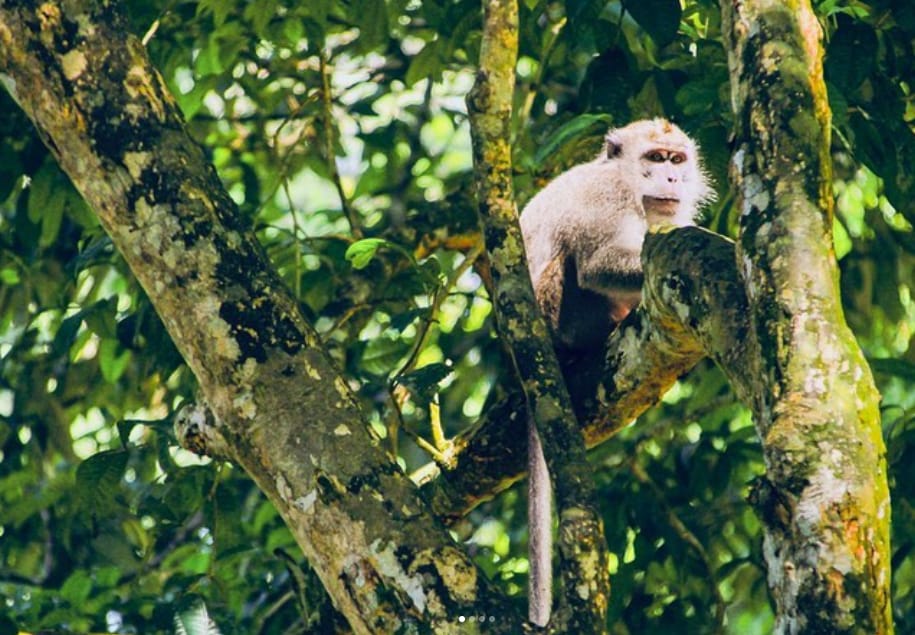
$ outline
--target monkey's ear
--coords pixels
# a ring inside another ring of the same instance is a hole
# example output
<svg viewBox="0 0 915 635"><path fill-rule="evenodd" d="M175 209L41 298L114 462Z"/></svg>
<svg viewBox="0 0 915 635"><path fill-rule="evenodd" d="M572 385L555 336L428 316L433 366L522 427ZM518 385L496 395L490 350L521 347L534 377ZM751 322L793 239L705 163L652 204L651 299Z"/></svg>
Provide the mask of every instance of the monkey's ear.
<svg viewBox="0 0 915 635"><path fill-rule="evenodd" d="M615 158L620 156L622 152L622 140L615 130L610 130L605 137L605 148L606 158L610 159Z"/></svg>

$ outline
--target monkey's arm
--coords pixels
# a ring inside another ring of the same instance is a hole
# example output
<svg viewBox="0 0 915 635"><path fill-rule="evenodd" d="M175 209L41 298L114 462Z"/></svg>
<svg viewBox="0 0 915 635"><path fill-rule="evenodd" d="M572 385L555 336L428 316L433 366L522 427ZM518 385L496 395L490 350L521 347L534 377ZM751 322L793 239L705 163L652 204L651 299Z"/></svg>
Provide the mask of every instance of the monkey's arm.
<svg viewBox="0 0 915 635"><path fill-rule="evenodd" d="M577 283L580 288L596 292L611 298L618 297L622 298L640 293L643 280L640 256L640 251L617 249L598 249L585 254L579 253L576 258Z"/></svg>
<svg viewBox="0 0 915 635"><path fill-rule="evenodd" d="M535 294L539 305L553 332L554 342L558 349L569 351L586 350L602 344L614 326L623 319L638 301L641 287L641 274L637 272L638 280L619 277L611 280L613 292L601 288L589 289L582 286L579 272L574 259L567 252L561 252L546 265L535 283Z"/></svg>

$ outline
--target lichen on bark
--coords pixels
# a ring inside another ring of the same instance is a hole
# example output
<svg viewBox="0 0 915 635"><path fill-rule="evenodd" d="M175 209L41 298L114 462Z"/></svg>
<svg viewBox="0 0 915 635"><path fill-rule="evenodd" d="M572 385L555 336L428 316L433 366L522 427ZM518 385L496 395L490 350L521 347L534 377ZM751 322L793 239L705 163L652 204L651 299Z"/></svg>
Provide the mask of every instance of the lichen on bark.
<svg viewBox="0 0 915 635"><path fill-rule="evenodd" d="M753 495L765 527L765 550L770 586L776 603L776 632L890 633L893 629L889 601L889 510L885 453L880 430L878 396L863 356L843 317L838 289L838 271L831 245L832 212L829 112L823 75L819 28L809 2L779 3L756 1L723 4L725 38L729 52L738 143L732 171L742 212L738 248L748 294L752 330L753 364L759 369L751 401L768 471Z"/></svg>

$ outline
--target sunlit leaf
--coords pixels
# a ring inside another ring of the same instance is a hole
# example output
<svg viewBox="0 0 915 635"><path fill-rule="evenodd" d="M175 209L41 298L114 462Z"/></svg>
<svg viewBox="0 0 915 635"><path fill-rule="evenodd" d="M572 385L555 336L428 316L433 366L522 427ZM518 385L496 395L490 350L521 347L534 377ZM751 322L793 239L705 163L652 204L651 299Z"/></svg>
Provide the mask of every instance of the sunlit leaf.
<svg viewBox="0 0 915 635"><path fill-rule="evenodd" d="M350 245L345 254L346 259L357 269L362 269L366 267L375 255L379 248L387 244L386 240L378 238L370 238L357 241Z"/></svg>

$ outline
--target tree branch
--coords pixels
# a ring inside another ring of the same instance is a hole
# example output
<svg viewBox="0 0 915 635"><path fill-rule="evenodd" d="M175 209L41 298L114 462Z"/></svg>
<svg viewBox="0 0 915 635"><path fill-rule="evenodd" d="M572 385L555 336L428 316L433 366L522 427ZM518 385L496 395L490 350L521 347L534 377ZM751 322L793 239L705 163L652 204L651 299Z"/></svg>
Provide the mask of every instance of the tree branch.
<svg viewBox="0 0 915 635"><path fill-rule="evenodd" d="M284 287L197 144L188 135L176 104L119 10L108 1L52 1L0 4L0 72L7 88L34 123L56 159L92 208L149 296L218 418L226 455L245 469L276 507L339 609L357 633L413 631L422 625L455 633L466 615L501 615L494 632L519 632L520 618L427 511L415 488L378 446L347 386L288 290Z"/></svg>
<svg viewBox="0 0 915 635"><path fill-rule="evenodd" d="M550 622L551 632L599 633L604 631L609 589L606 546L601 518L597 510L594 480L586 458L584 441L577 425L544 319L539 314L527 269L512 182L510 134L518 43L517 0L484 0L485 14L478 75L467 100L472 132L477 193L493 282L493 302L500 333L510 348L510 355L524 392L525 412L534 419L554 490L559 523L558 541L563 587L558 609ZM534 535L535 519L529 518L530 535ZM549 561L542 566L549 579ZM536 439L532 437L530 452Z"/></svg>

